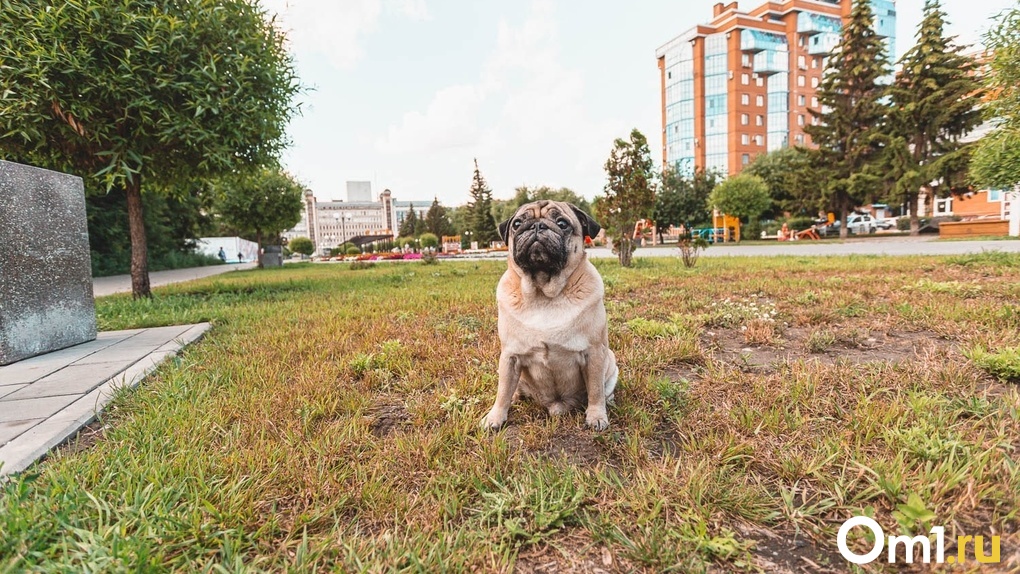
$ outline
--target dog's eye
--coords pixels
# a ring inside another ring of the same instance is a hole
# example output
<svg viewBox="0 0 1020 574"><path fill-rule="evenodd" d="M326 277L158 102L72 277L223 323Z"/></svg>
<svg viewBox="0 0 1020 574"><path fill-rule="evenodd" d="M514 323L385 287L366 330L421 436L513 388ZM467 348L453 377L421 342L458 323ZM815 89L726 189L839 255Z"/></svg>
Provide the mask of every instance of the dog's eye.
<svg viewBox="0 0 1020 574"><path fill-rule="evenodd" d="M515 230L519 228L522 224L522 221L519 219L512 221L512 228Z"/></svg>
<svg viewBox="0 0 1020 574"><path fill-rule="evenodd" d="M556 221L556 222L560 229L562 230L566 230L570 228L570 225L568 221L562 218L561 218Z"/></svg>

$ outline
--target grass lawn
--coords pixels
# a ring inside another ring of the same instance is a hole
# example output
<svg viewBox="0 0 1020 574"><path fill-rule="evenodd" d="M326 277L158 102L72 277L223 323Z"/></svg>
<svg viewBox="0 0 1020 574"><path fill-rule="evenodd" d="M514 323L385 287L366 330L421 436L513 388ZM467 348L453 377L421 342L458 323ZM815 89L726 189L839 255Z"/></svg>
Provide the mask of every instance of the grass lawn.
<svg viewBox="0 0 1020 574"><path fill-rule="evenodd" d="M611 343L622 375L607 432L586 431L582 413L553 420L532 403L515 403L506 429L491 435L476 430L495 395L497 356L495 286L506 262L403 263L354 270L347 264L299 264L276 270L241 272L160 289L150 302L114 295L96 303L102 330L212 320L215 329L135 389L118 395L97 425L0 491L0 571L91 572L125 571L523 571L847 571L836 549L835 534L841 522L858 513L874 516L891 535L943 525L950 541L958 534L1001 535L1001 571L1019 567L1020 466L1020 255L986 254L954 257L706 258L687 270L675 260L639 259L632 270L602 259L595 263L606 281ZM850 544L862 554L872 547L857 528Z"/></svg>

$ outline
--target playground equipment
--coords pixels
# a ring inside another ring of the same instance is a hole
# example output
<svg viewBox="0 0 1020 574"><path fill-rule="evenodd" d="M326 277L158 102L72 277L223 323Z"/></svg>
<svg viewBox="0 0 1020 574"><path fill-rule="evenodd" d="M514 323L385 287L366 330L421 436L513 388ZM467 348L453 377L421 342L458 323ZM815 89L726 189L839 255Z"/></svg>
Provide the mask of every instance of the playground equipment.
<svg viewBox="0 0 1020 574"><path fill-rule="evenodd" d="M738 217L732 216L719 212L719 210L713 210L713 229L712 233L713 237L710 241L715 243L719 242L740 241L740 222Z"/></svg>
<svg viewBox="0 0 1020 574"><path fill-rule="evenodd" d="M632 236L635 240L639 240L642 247L645 243L647 233L650 233L652 245L655 245L656 237L656 228L653 221L650 219L640 219L635 224L634 231Z"/></svg>
<svg viewBox="0 0 1020 574"><path fill-rule="evenodd" d="M442 253L457 253L461 251L462 244L460 235L455 235L453 236L443 236L441 242Z"/></svg>

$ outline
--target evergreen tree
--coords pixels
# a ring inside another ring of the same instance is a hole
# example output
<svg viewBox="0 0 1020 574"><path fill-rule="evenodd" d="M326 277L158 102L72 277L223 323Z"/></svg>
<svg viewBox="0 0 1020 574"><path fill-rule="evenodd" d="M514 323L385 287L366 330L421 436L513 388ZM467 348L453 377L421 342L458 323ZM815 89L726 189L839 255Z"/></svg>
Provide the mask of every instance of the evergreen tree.
<svg viewBox="0 0 1020 574"><path fill-rule="evenodd" d="M912 235L920 232L917 211L918 195L921 187L926 186L935 194L942 185L952 189L964 184L968 167L970 147L960 142L960 138L980 124L980 85L974 74L975 61L961 54L962 49L944 35L945 15L938 0L926 0L924 15L917 34L917 42L900 60L901 69L891 90L893 107L890 115L888 152L889 174L894 181L894 193L908 205Z"/></svg>
<svg viewBox="0 0 1020 574"><path fill-rule="evenodd" d="M985 76L985 86L989 95L985 109L986 117L997 124L995 129L978 142L971 166L973 180L980 185L1007 188L1020 184L1020 4L1014 3L1012 8L1002 13L985 35L983 42L989 54L988 72Z"/></svg>
<svg viewBox="0 0 1020 574"><path fill-rule="evenodd" d="M472 185L470 190L471 200L468 204L468 229L471 233L471 240L478 242L479 246L487 246L492 242L499 239L496 223L492 213L492 191L479 171L477 159L474 159L475 166Z"/></svg>
<svg viewBox="0 0 1020 574"><path fill-rule="evenodd" d="M822 108L822 112L810 111L820 121L819 125L806 126L805 130L818 147L812 158L820 175L826 180L821 190L821 202L840 214L840 236L847 237L846 214L858 204L865 203L881 181L876 164L882 149L881 127L887 112L880 100L886 91L879 81L887 72L888 62L883 41L872 28L874 17L869 0L855 0L850 19L843 28L841 41L829 57L828 66L817 94Z"/></svg>
<svg viewBox="0 0 1020 574"><path fill-rule="evenodd" d="M634 246L633 238L636 221L652 217L655 206L655 173L646 138L639 130L633 128L629 141L617 138L610 156L605 165L608 180L604 188L605 195L596 201L597 216L603 224L607 237L611 238L621 266L630 267Z"/></svg>
<svg viewBox="0 0 1020 574"><path fill-rule="evenodd" d="M408 213L400 225L398 231L398 235L401 237L415 237L418 224L418 219L413 204L410 204Z"/></svg>
<svg viewBox="0 0 1020 574"><path fill-rule="evenodd" d="M425 224L426 230L440 238L447 236L453 235L453 228L447 213L446 208L440 205L436 197L425 216Z"/></svg>

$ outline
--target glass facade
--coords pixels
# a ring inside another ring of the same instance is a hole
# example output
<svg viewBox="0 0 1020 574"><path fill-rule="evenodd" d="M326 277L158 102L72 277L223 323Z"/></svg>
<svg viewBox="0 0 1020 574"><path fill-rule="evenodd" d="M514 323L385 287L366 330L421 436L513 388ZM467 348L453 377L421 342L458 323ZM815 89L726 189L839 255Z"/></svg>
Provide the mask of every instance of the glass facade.
<svg viewBox="0 0 1020 574"><path fill-rule="evenodd" d="M725 34L715 34L705 37L704 77L705 85L705 151L706 155L705 168L709 170L717 170L728 174L728 150L727 83L728 79L727 60L727 42Z"/></svg>
<svg viewBox="0 0 1020 574"><path fill-rule="evenodd" d="M678 39L665 52L666 112L665 137L667 162L684 175L692 175L694 171L694 144L695 140L694 127L694 71L693 48L690 42Z"/></svg>

